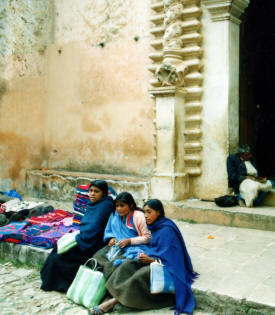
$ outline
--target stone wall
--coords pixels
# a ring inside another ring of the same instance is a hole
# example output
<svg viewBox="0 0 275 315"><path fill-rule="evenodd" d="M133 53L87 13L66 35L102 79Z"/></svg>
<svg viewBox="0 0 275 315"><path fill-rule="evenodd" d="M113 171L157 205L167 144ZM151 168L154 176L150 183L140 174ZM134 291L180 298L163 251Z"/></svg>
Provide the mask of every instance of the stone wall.
<svg viewBox="0 0 275 315"><path fill-rule="evenodd" d="M55 40L47 52L48 65L47 86L46 146L48 151L47 162L44 166L50 169L54 168L119 174L120 173L148 175L152 170L153 114L153 102L147 92L150 73L146 70L149 63L148 53L150 48L148 35L150 7L147 1L100 0L96 1L67 1L56 1L55 14Z"/></svg>
<svg viewBox="0 0 275 315"><path fill-rule="evenodd" d="M44 154L44 114L46 97L45 80L46 65L45 60L45 50L51 41L52 23L52 0L1 0L0 5L0 144L0 189L4 190L13 186L22 188L24 179L25 169L40 167Z"/></svg>
<svg viewBox="0 0 275 315"><path fill-rule="evenodd" d="M26 169L43 168L118 174L137 174L146 176L151 173L153 165L153 102L148 93L150 74L147 70L149 62L150 43L149 39L150 7L148 1L114 0L77 1L69 0L3 0L0 5L0 48L1 62L0 85L0 189L12 188L23 189Z"/></svg>

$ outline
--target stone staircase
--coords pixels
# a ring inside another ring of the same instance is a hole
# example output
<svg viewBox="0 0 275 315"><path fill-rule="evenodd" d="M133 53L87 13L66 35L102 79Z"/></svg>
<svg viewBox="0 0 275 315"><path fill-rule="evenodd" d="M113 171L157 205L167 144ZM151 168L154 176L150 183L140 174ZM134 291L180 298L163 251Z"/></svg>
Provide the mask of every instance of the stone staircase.
<svg viewBox="0 0 275 315"><path fill-rule="evenodd" d="M49 170L28 170L26 173L26 194L32 197L39 198L43 198L63 201L75 199L75 189L78 185L90 183L92 181L98 179L103 179L117 192L127 191L133 194L134 198L140 201L149 199L149 178L136 176L116 175L80 172Z"/></svg>
<svg viewBox="0 0 275 315"><path fill-rule="evenodd" d="M196 223L209 224L213 224L232 227L255 229L267 231L275 231L275 206L265 206L250 208L237 206L233 207L219 207L214 202L195 200L185 200L185 201L165 203L166 214L171 218L183 220Z"/></svg>

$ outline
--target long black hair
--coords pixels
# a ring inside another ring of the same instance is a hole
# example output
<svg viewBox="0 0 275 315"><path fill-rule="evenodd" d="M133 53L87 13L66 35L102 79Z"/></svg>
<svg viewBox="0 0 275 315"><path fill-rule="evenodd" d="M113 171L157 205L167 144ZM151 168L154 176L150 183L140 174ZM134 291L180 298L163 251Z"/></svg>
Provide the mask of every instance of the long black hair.
<svg viewBox="0 0 275 315"><path fill-rule="evenodd" d="M98 188L103 192L103 196L107 196L108 194L108 185L106 181L102 180L95 180L90 183L89 190L90 190L92 186L94 186Z"/></svg>
<svg viewBox="0 0 275 315"><path fill-rule="evenodd" d="M115 202L122 202L128 205L131 211L132 210L139 210L139 208L137 208L136 203L132 195L128 192L122 192L118 194L115 199Z"/></svg>
<svg viewBox="0 0 275 315"><path fill-rule="evenodd" d="M164 208L162 202L158 199L151 199L149 200L144 203L144 207L147 206L152 209L160 213L159 218L163 217L164 215L165 217L165 213Z"/></svg>
<svg viewBox="0 0 275 315"><path fill-rule="evenodd" d="M126 191L123 191L116 196L115 203L118 201L120 201L127 204L129 206L130 210L130 211L137 210L143 212L143 210L141 208L137 207L137 205L134 198L131 194Z"/></svg>

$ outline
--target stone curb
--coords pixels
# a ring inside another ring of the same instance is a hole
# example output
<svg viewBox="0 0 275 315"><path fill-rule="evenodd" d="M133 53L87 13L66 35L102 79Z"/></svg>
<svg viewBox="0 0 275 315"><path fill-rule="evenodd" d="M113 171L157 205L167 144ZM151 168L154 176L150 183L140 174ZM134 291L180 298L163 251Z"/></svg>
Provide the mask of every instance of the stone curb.
<svg viewBox="0 0 275 315"><path fill-rule="evenodd" d="M22 263L33 267L37 267L42 265L51 251L51 249L46 250L36 247L34 247L26 245L21 245L8 242L0 242L0 258L4 259L8 259L15 262L18 261Z"/></svg>
<svg viewBox="0 0 275 315"><path fill-rule="evenodd" d="M196 289L193 289L194 294L196 301L196 309L204 311L211 311L215 310L214 314L225 315L243 315L247 314L252 315L275 315L275 307L258 303L252 301L248 301L245 299L239 299L228 296L223 295L210 291L204 291Z"/></svg>

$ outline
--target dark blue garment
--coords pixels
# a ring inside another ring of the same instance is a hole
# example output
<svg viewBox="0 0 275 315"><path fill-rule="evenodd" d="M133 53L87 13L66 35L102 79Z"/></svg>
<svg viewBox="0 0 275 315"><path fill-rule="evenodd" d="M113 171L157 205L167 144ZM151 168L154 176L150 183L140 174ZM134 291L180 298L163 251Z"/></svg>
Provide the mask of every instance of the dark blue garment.
<svg viewBox="0 0 275 315"><path fill-rule="evenodd" d="M180 314L183 312L188 314L192 314L195 307L195 300L190 286L198 275L193 269L190 257L188 253L181 233L173 221L163 216L150 226L148 227L152 234L152 239L150 244L148 244L148 250L145 251L147 255L154 258L161 259L162 263L167 267L168 271L172 274L174 282L176 299L175 314Z"/></svg>
<svg viewBox="0 0 275 315"><path fill-rule="evenodd" d="M114 203L111 197L106 196L102 198L97 202L94 203L90 202L87 205L87 209L81 221L80 226L80 234L76 235L76 240L81 250L85 251L94 247L95 251L103 246L103 238L104 230L106 226L109 216L113 212L114 208Z"/></svg>

